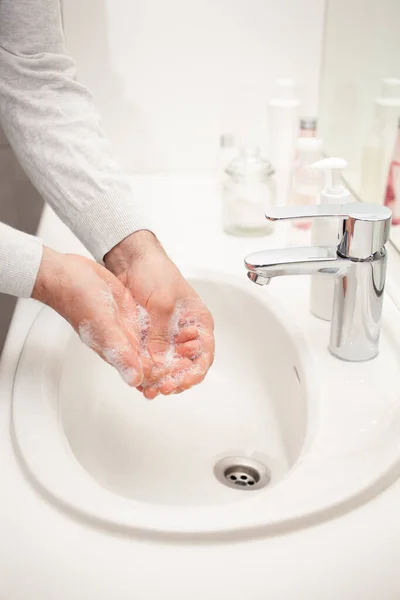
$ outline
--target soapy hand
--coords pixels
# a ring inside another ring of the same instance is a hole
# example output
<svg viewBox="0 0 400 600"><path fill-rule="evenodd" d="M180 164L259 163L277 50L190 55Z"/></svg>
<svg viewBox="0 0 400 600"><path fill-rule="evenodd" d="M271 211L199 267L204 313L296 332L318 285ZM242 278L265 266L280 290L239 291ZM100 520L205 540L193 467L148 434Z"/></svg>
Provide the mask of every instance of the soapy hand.
<svg viewBox="0 0 400 600"><path fill-rule="evenodd" d="M105 268L90 260L81 256L59 253L44 247L42 260L32 297L50 306L65 318L79 334L83 342L94 350L102 358L117 369L125 381L130 385L135 387L140 385L146 377L150 377L151 369L151 362L142 361L140 354L140 311L132 297L120 281Z"/></svg>
<svg viewBox="0 0 400 600"><path fill-rule="evenodd" d="M214 353L213 320L206 306L166 254L154 235L147 231L139 231L126 238L105 256L104 261L107 268L118 278L141 308L140 351L145 366L143 381L139 388L149 400L160 394L179 393L202 381L213 361Z"/></svg>
<svg viewBox="0 0 400 600"><path fill-rule="evenodd" d="M103 359L116 368L127 383L143 392L146 398L151 399L160 393L167 394L181 392L202 381L213 361L214 351L213 324L212 318L205 305L167 256L154 236L148 232L137 232L116 246L104 259L109 270L82 256L59 253L45 247L41 264L32 297L45 303L62 315L79 334L83 342L95 351Z"/></svg>

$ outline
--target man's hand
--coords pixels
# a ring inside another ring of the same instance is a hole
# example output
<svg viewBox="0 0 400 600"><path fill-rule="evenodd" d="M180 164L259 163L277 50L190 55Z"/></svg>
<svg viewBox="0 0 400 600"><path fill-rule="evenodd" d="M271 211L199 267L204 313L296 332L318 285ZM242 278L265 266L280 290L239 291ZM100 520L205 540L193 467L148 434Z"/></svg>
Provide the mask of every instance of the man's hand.
<svg viewBox="0 0 400 600"><path fill-rule="evenodd" d="M168 394L181 392L202 381L213 361L214 353L213 320L206 306L166 254L158 241L153 234L147 231L139 231L125 239L108 253L104 259L106 267L114 274L130 293L132 298L143 308L141 333L142 355L152 361L151 374L144 373L144 379L140 388L149 400L161 393Z"/></svg>
<svg viewBox="0 0 400 600"><path fill-rule="evenodd" d="M50 306L66 319L79 334L83 342L93 349L106 361L117 369L125 381L131 386L135 387L140 385L145 377L151 377L151 362L142 361L140 355L140 330L138 308L135 302L122 283L106 269L93 261L80 256L57 253L45 247L41 264L32 297L45 303Z"/></svg>

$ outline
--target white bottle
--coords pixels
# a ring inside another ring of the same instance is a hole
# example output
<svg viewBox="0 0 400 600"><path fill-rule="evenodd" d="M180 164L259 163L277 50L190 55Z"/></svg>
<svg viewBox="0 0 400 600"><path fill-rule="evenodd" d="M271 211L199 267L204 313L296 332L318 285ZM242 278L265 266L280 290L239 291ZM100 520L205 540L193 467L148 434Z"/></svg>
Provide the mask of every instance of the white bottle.
<svg viewBox="0 0 400 600"><path fill-rule="evenodd" d="M292 166L290 180L290 185L288 205L304 205L315 204L321 188L321 173L311 166L316 162L322 159L323 152L322 141L315 137L301 137L297 140L296 149L296 157ZM311 225L311 221L301 220L293 220L293 225L295 228L308 229Z"/></svg>
<svg viewBox="0 0 400 600"><path fill-rule="evenodd" d="M299 138L313 138L317 137L317 119L314 117L300 117L299 132Z"/></svg>
<svg viewBox="0 0 400 600"><path fill-rule="evenodd" d="M312 168L312 164L321 159L323 155L322 150L322 140L312 137L302 137L297 140L296 151L296 156L291 171L288 204L293 206L300 205L308 205L317 203L322 185L322 174L318 171ZM292 246L302 246L311 244L310 237L311 219L299 219L286 223L286 229L287 245Z"/></svg>
<svg viewBox="0 0 400 600"><path fill-rule="evenodd" d="M280 79L275 82L276 92L269 102L268 107L269 151L269 155L276 174L276 183L277 205L280 206L287 204L290 172L295 151L295 146L299 130L299 110L300 102L297 96L296 85L294 79Z"/></svg>
<svg viewBox="0 0 400 600"><path fill-rule="evenodd" d="M381 95L375 100L373 121L363 151L361 165L361 197L365 202L383 204L385 195L386 182L396 138L398 120L400 116L400 79L394 78L387 78L382 81Z"/></svg>
<svg viewBox="0 0 400 600"><path fill-rule="evenodd" d="M341 174L342 169L347 166L347 162L340 158L329 158L318 161L312 165L313 168L325 171L326 177L325 187L320 191L320 204L345 204L351 202L352 198L350 192L342 183ZM324 320L330 321L332 317L332 313L334 290L334 278L330 275L325 276L320 275L313 275L311 279L310 302L310 310L312 314ZM316 218L313 222L311 232L311 244L314 246L336 246L338 242L339 230L339 224L338 219L332 218Z"/></svg>

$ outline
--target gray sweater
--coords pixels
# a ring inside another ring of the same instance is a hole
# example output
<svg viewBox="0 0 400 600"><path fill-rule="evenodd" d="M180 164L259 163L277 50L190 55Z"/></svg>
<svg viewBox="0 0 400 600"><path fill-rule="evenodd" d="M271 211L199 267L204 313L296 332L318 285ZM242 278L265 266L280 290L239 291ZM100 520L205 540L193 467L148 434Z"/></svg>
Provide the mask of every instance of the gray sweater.
<svg viewBox="0 0 400 600"><path fill-rule="evenodd" d="M65 50L59 0L0 0L0 122L15 153L26 173L43 197L99 262L110 249L132 232L147 227L139 215L139 207L133 197L127 178L113 158L107 140L102 131L99 117L88 90L76 80L76 66ZM0 292L28 298L32 292L42 256L42 245L39 239L13 229L0 222Z"/></svg>

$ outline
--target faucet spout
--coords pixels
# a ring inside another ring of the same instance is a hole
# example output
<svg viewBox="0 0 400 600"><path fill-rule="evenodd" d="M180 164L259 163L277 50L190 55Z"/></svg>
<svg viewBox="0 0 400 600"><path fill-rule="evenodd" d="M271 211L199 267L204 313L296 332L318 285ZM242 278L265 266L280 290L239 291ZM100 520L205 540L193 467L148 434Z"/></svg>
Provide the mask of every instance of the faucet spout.
<svg viewBox="0 0 400 600"><path fill-rule="evenodd" d="M275 250L269 250L251 253L245 259L245 266L248 272L248 276L250 280L260 285L267 285L273 277L292 275L306 275L319 273L324 274L330 274L336 276L342 276L352 266L350 261L338 256L336 247L299 247L297 248L286 248Z"/></svg>
<svg viewBox="0 0 400 600"><path fill-rule="evenodd" d="M248 271L247 274L248 278L254 283L261 286L269 285L271 281L271 277L266 277L262 275L258 274L254 272Z"/></svg>

